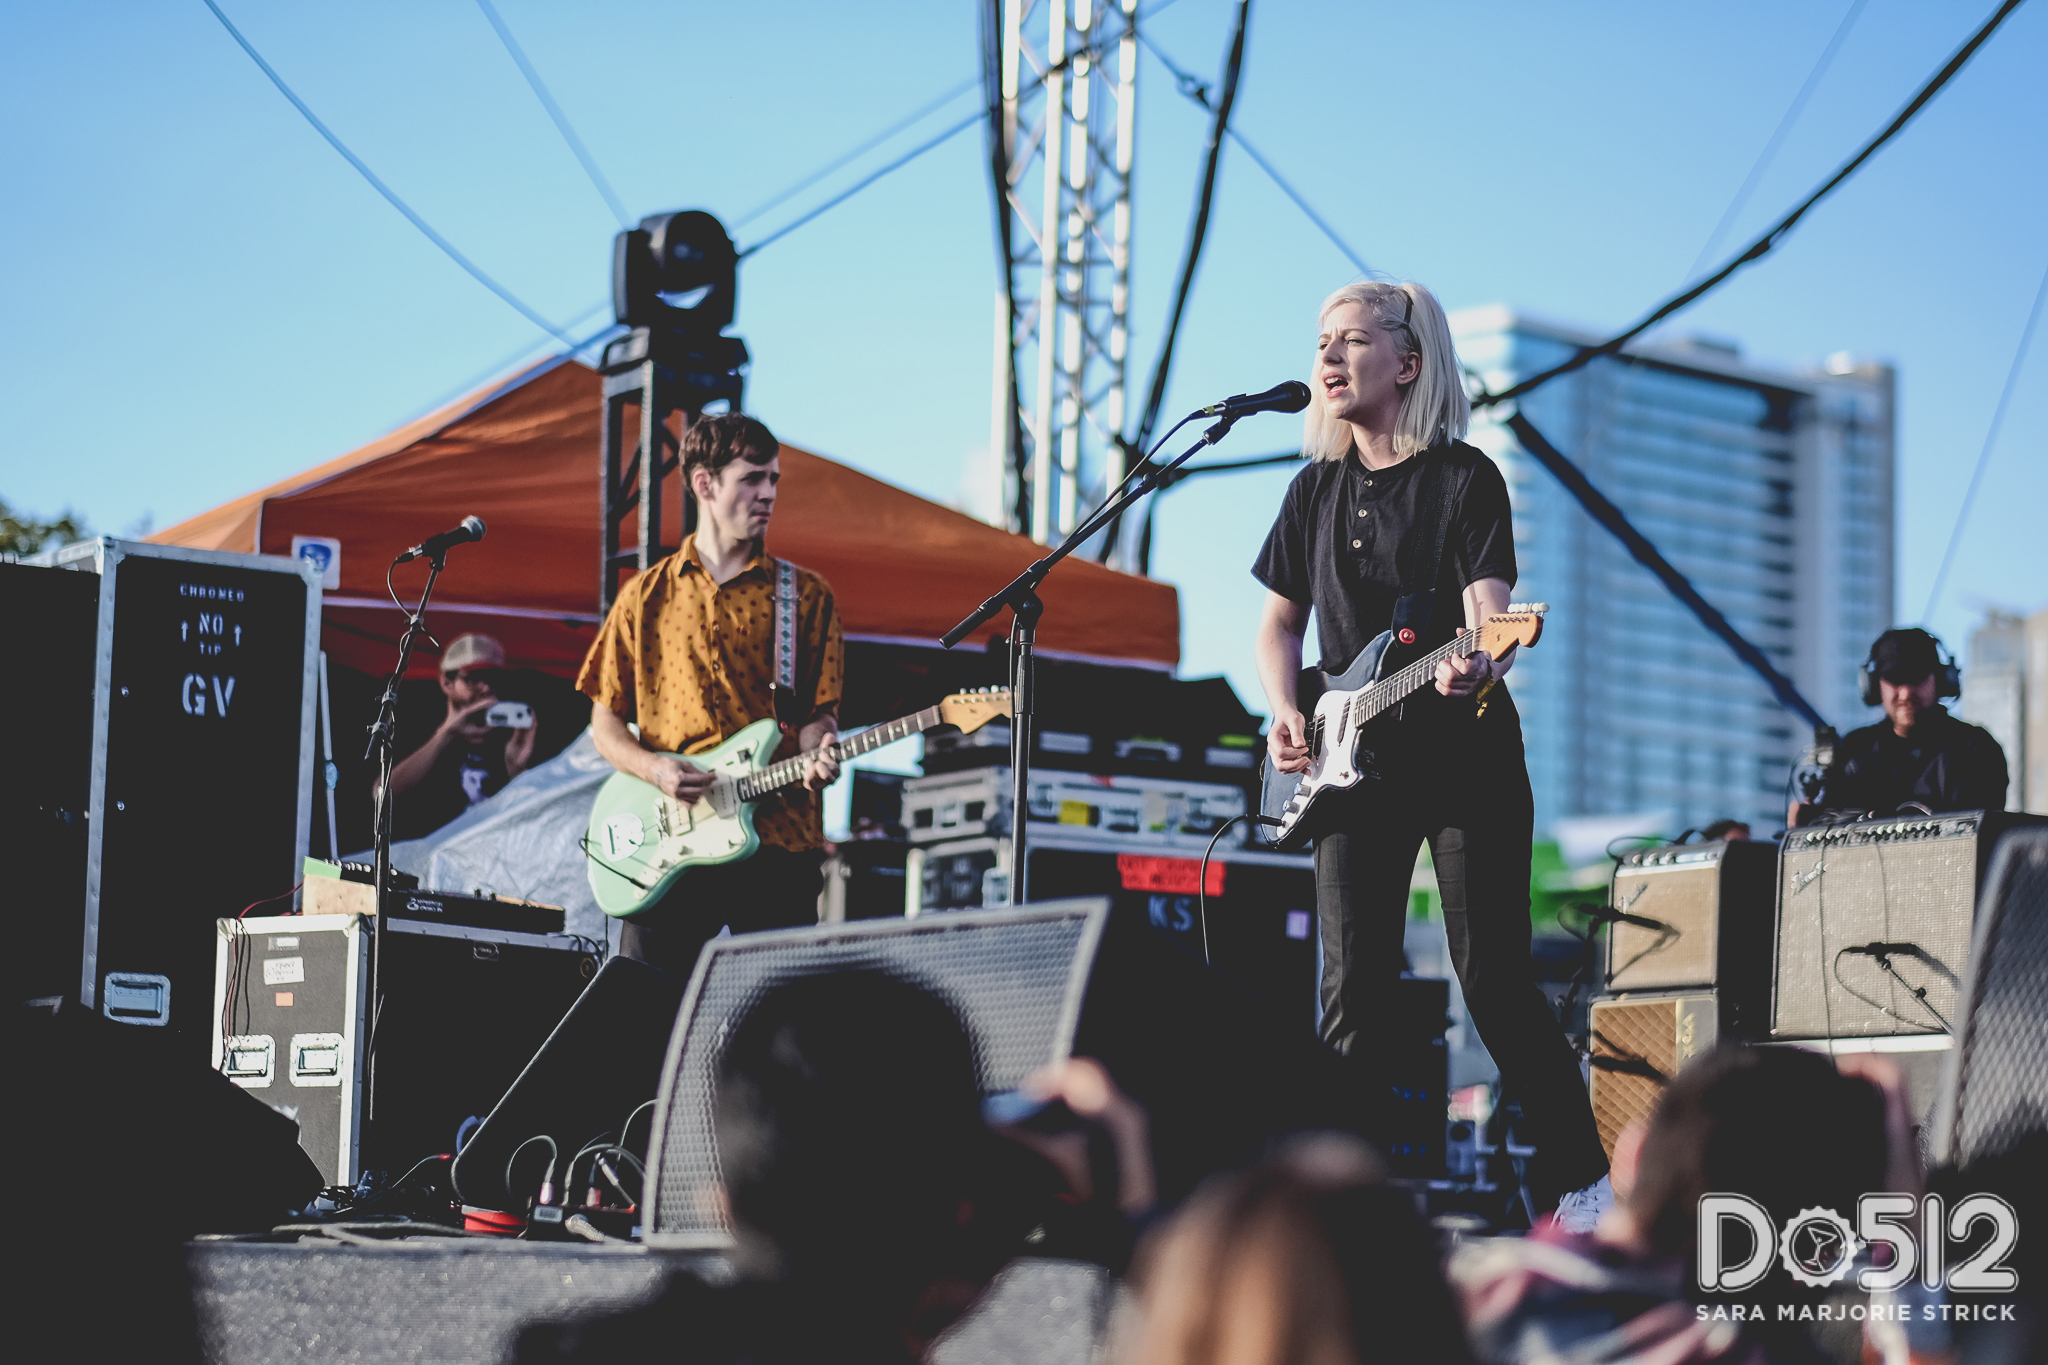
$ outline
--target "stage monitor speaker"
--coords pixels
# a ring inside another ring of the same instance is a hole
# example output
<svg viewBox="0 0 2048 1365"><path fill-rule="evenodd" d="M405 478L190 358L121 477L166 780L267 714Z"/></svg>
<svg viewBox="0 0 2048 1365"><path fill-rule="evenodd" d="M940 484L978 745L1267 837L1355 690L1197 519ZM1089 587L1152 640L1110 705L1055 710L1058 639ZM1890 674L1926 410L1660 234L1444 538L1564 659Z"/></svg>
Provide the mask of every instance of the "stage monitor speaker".
<svg viewBox="0 0 2048 1365"><path fill-rule="evenodd" d="M649 1244L678 1248L723 1246L730 1239L717 1194L720 1177L711 1122L719 1049L733 1026L766 991L789 976L835 969L874 969L921 984L951 1003L973 1036L979 1082L985 1094L1012 1088L1033 1070L1068 1054L1096 1057L1151 1115L1161 1200L1172 1202L1218 1167L1255 1155L1273 1135L1307 1128L1358 1128L1365 1099L1356 1076L1316 1040L1306 1015L1285 1017L1159 932L1098 898L1035 903L1018 909L929 914L910 920L829 926L712 940L700 958L676 1024L657 1102L644 1226Z"/></svg>
<svg viewBox="0 0 2048 1365"><path fill-rule="evenodd" d="M1017 909L809 928L714 938L700 955L673 1028L656 1103L643 1217L647 1243L670 1247L723 1246L729 1241L713 1125L717 1071L723 1042L752 1006L783 980L830 970L878 970L933 990L958 1013L973 1039L978 1082L985 1095L1013 1088L1033 1071L1070 1054L1087 976L1108 916L1108 903L1097 900L1033 905Z"/></svg>
<svg viewBox="0 0 2048 1365"><path fill-rule="evenodd" d="M1844 1038L1943 1033L1957 1016L1959 979L1967 958L1977 890L1998 835L2015 826L2048 824L2042 817L1996 811L1975 811L1795 829L1785 835L1780 857L1770 1036L1774 1038Z"/></svg>
<svg viewBox="0 0 2048 1365"><path fill-rule="evenodd" d="M1721 1036L1719 1004L1712 992L1619 998L1592 1002L1589 1012L1591 1036L1591 1101L1600 1139L1611 1159L1618 1134L1631 1122L1649 1117L1667 1085L1689 1059L1716 1046Z"/></svg>
<svg viewBox="0 0 2048 1365"><path fill-rule="evenodd" d="M1771 930L1777 851L1772 844L1736 841L1646 849L1626 856L1615 872L1610 907L1662 927L1616 921L1608 927L1607 988L1612 993L1712 989L1721 996L1723 1022L1733 1036L1761 1035L1767 1024Z"/></svg>
<svg viewBox="0 0 2048 1365"><path fill-rule="evenodd" d="M606 962L463 1148L453 1166L453 1181L463 1202L482 1208L523 1211L530 1191L512 1191L506 1185L507 1162L529 1139L545 1135L554 1145L558 1174L566 1178L570 1158L590 1142L607 1139L632 1147L629 1130L647 1132L636 1116L655 1099L669 1040L686 986L683 978L632 959L616 957Z"/></svg>
<svg viewBox="0 0 2048 1365"><path fill-rule="evenodd" d="M2021 1139L2048 1130L2048 992L2048 828L2035 827L2008 832L2000 839L1985 885L1960 1009L1954 1020L1957 1043L1943 1077L1933 1116L1931 1154L1937 1164L1956 1166L2008 1153Z"/></svg>

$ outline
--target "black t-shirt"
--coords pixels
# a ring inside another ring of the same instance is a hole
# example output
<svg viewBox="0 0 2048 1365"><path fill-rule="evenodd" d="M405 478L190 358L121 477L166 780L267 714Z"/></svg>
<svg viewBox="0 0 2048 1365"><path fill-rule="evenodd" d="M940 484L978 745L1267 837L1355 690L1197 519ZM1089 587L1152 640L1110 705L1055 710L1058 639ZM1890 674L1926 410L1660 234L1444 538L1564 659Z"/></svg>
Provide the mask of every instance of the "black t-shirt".
<svg viewBox="0 0 2048 1365"><path fill-rule="evenodd" d="M1274 593L1315 607L1323 667L1340 671L1376 636L1390 628L1395 604L1402 595L1403 574L1421 548L1417 520L1425 467L1434 460L1446 464L1451 515L1440 561L1430 622L1416 648L1429 649L1450 639L1465 622L1461 593L1471 582L1496 577L1514 585L1517 575L1508 492L1500 470L1480 450L1464 442L1450 442L1385 469L1367 470L1353 453L1341 461L1312 461L1290 484L1278 516L1253 567L1254 576Z"/></svg>
<svg viewBox="0 0 2048 1365"><path fill-rule="evenodd" d="M1986 730L1953 717L1939 705L1919 720L1910 736L1899 737L1888 720L1850 732L1837 743L1833 765L1828 768L1817 805L1830 810L1860 810L1891 814L1906 802L1918 802L1937 812L2004 808L2009 776L2003 749Z"/></svg>
<svg viewBox="0 0 2048 1365"><path fill-rule="evenodd" d="M501 790L509 780L504 753L511 730L496 727L476 745L457 740L444 748L426 778L399 797L393 813L395 839L424 838L469 810L471 806Z"/></svg>

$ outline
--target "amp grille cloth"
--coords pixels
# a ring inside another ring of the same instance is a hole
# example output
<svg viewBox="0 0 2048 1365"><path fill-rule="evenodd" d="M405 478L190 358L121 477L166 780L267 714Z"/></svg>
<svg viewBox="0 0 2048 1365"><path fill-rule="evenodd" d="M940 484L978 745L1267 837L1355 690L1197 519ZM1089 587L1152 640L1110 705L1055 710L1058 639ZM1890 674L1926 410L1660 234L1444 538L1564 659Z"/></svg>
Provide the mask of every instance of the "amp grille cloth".
<svg viewBox="0 0 2048 1365"><path fill-rule="evenodd" d="M2000 842L1985 887L1986 922L1977 947L1970 1015L1958 1024L1959 1043L1946 1159L1956 1165L2005 1153L2021 1138L2048 1125L2048 828L2009 831Z"/></svg>

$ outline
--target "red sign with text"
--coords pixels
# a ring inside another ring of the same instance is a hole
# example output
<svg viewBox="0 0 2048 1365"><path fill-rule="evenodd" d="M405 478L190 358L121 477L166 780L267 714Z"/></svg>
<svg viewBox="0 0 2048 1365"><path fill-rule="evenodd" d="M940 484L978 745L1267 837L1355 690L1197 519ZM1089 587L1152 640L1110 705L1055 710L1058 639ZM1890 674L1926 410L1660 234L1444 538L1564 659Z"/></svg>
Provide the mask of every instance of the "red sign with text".
<svg viewBox="0 0 2048 1365"><path fill-rule="evenodd" d="M1201 863L1198 859L1124 853L1119 853L1117 859L1121 883L1125 890L1194 895L1200 891L1209 896L1221 896L1224 892L1227 864L1220 861L1211 861L1207 867L1206 887L1202 886Z"/></svg>

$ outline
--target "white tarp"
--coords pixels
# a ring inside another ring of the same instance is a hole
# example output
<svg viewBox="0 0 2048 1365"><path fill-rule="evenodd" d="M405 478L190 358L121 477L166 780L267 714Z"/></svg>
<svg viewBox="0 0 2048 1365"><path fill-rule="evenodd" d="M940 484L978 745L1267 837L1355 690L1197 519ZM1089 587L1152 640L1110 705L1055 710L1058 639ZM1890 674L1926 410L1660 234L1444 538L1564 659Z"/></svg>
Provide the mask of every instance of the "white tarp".
<svg viewBox="0 0 2048 1365"><path fill-rule="evenodd" d="M497 893L563 907L566 912L565 932L611 942L610 921L598 907L588 884L581 842L598 788L615 770L598 754L588 729L557 756L517 776L501 790L425 838L393 843L392 865L419 878L422 887L436 891Z"/></svg>

